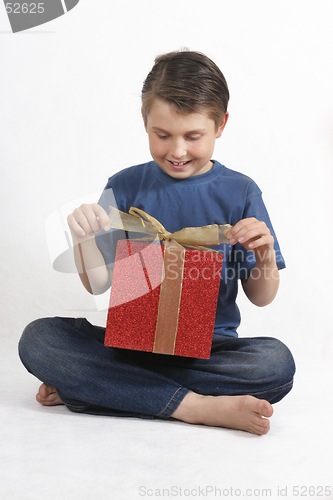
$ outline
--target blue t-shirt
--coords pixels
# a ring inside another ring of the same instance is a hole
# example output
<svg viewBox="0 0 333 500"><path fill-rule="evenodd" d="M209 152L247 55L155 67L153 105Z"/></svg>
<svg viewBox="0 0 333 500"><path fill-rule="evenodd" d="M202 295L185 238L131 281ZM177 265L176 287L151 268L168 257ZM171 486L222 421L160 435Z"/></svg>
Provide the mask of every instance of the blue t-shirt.
<svg viewBox="0 0 333 500"><path fill-rule="evenodd" d="M274 238L277 264L278 269L284 268L285 264L268 214L259 188L253 180L246 176L222 165L213 159L214 164L212 169L202 174L183 179L175 179L164 172L154 161L127 168L110 177L98 203L109 213L109 205L115 206L120 210L127 213L132 206L143 210L156 219L171 233L186 227L194 227L215 224L235 224L242 219L252 217L265 222ZM246 278L256 262L253 252L247 250L238 243L234 245L226 244L213 247L224 254L214 333L238 337L237 330L240 323L240 312L236 303L239 279ZM118 239L138 237L138 233L127 234L123 231L113 230L107 232L102 231L96 238L96 242L108 266L113 267L116 244Z"/></svg>

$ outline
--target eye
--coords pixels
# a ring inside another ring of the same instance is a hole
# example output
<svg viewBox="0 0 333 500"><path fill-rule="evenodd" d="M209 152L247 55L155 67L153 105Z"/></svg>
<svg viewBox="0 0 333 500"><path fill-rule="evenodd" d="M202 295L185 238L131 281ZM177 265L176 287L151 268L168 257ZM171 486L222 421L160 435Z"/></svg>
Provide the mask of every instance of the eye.
<svg viewBox="0 0 333 500"><path fill-rule="evenodd" d="M161 139L167 139L168 137L168 135L157 134L157 136Z"/></svg>
<svg viewBox="0 0 333 500"><path fill-rule="evenodd" d="M200 136L190 136L189 135L188 140L193 141L199 140L200 138Z"/></svg>

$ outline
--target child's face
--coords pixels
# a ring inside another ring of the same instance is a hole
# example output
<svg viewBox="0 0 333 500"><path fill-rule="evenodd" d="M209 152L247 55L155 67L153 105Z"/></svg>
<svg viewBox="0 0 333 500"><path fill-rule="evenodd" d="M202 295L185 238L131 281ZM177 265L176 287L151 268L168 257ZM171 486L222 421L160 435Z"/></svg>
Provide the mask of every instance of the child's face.
<svg viewBox="0 0 333 500"><path fill-rule="evenodd" d="M197 113L192 113L185 115L181 115L169 104L159 99L155 99L148 115L147 120L146 130L148 134L150 150L152 157L162 170L172 177L182 179L207 172L212 168L213 164L210 160L214 151L215 139L220 137L228 119L228 112L217 131L216 129L215 122L205 114Z"/></svg>

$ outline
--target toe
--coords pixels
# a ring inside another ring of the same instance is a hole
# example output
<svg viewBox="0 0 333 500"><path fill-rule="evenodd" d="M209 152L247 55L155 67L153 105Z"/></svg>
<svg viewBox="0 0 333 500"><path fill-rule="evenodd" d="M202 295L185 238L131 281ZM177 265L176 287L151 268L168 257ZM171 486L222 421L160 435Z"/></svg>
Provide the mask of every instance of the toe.
<svg viewBox="0 0 333 500"><path fill-rule="evenodd" d="M266 408L266 415L264 416L269 417L271 417L272 416L274 411L272 406L271 406L269 402L268 405Z"/></svg>
<svg viewBox="0 0 333 500"><path fill-rule="evenodd" d="M273 413L273 408L270 403L264 400L262 400L260 404L259 410L259 414L263 415L265 417L271 417Z"/></svg>
<svg viewBox="0 0 333 500"><path fill-rule="evenodd" d="M42 398L44 398L48 396L49 392L49 386L47 386L44 382L39 388L39 393Z"/></svg>
<svg viewBox="0 0 333 500"><path fill-rule="evenodd" d="M255 433L259 435L264 435L268 433L270 429L270 425L269 421L265 420L264 419L262 424L254 423L253 424L253 428Z"/></svg>

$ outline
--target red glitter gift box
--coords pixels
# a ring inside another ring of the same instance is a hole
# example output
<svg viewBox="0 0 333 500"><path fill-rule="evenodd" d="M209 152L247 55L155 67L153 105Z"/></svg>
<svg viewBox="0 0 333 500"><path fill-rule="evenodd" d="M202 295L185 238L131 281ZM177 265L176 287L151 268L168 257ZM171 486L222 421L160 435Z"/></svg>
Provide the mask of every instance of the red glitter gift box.
<svg viewBox="0 0 333 500"><path fill-rule="evenodd" d="M216 252L181 248L183 253L179 254L175 247L165 247L164 244L141 242L130 240L120 240L117 245L105 339L105 346L189 357L208 359L210 355L223 257L221 253Z"/></svg>

